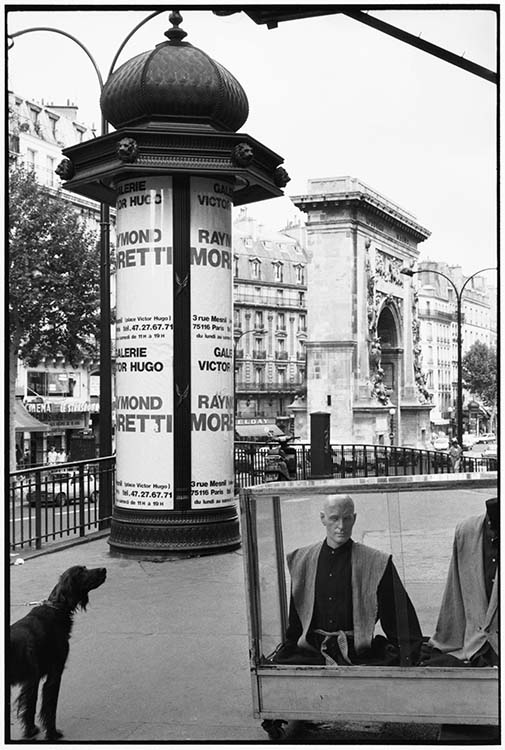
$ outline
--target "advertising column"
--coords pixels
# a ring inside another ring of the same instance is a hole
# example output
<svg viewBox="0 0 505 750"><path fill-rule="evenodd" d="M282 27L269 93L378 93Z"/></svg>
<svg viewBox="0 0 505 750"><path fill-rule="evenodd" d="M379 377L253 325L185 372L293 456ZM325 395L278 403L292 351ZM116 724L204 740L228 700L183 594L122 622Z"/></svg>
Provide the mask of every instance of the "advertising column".
<svg viewBox="0 0 505 750"><path fill-rule="evenodd" d="M159 510L173 509L173 440L172 433L173 405L172 382L173 353L172 286L172 181L170 177L149 178L118 182L117 204L117 254L116 389L116 446L117 460L116 505L121 508Z"/></svg>
<svg viewBox="0 0 505 750"><path fill-rule="evenodd" d="M191 507L208 509L233 503L234 474L233 469L234 415L233 404L232 281L231 206L232 185L223 181L204 178L191 178L191 336L192 370L191 376L192 458Z"/></svg>

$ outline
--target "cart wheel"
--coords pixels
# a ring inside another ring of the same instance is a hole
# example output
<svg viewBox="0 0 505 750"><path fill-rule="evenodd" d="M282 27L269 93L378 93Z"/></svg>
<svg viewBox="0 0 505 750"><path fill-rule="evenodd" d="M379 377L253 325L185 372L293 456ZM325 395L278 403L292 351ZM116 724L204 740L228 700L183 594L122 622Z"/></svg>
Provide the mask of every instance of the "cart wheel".
<svg viewBox="0 0 505 750"><path fill-rule="evenodd" d="M281 720L275 720L267 719L262 722L262 728L266 731L268 735L271 740L280 741L286 738L286 728L282 725L287 725L287 721Z"/></svg>

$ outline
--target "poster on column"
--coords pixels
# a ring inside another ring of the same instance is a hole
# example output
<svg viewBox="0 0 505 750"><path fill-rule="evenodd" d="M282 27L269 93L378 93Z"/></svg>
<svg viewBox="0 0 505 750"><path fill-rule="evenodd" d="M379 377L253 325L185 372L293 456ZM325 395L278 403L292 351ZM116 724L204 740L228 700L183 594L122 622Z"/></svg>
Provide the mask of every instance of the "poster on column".
<svg viewBox="0 0 505 750"><path fill-rule="evenodd" d="M173 407L172 384L173 351L172 254L172 182L170 177L149 177L118 182L116 207L117 215L116 283L117 308L116 331L116 432L116 505L123 507L150 510L173 510L173 442L172 423Z"/></svg>
<svg viewBox="0 0 505 750"><path fill-rule="evenodd" d="M231 229L232 185L225 181L205 178L191 178L191 307L192 325L191 340L192 362L191 390L192 396L192 477L191 497L192 508L221 506L233 503L234 493L233 455L234 437L232 313L232 256Z"/></svg>

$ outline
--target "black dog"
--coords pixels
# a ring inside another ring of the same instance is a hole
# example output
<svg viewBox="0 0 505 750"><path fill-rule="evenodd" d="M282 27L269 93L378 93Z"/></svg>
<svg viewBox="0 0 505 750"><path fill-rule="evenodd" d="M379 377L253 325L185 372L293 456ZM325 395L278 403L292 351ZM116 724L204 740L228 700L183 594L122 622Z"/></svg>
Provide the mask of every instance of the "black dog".
<svg viewBox="0 0 505 750"><path fill-rule="evenodd" d="M46 601L35 607L24 617L13 624L10 631L9 675L10 685L22 685L18 700L18 715L22 723L25 738L34 737L40 729L34 723L39 683L42 678L46 677L42 692L40 718L48 740L56 740L64 735L56 728L56 710L61 679L69 651L69 643L73 622L73 614L78 607L85 611L88 600L88 592L104 584L106 577L106 568L87 569L83 566L73 566L64 572Z"/></svg>

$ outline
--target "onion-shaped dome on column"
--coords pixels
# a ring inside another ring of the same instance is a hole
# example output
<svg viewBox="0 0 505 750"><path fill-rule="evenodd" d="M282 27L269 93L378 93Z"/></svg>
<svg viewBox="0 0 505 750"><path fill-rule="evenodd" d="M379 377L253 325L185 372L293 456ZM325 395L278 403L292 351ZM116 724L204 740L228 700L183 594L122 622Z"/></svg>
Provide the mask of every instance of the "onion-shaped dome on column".
<svg viewBox="0 0 505 750"><path fill-rule="evenodd" d="M175 10L168 18L173 25L165 34L169 40L159 44L152 50L137 55L118 68L105 83L100 102L103 115L116 129L155 121L209 125L215 129L236 132L246 121L248 114L248 103L246 95L240 84L230 72L204 52L182 39L188 34L178 27L183 17Z"/></svg>

